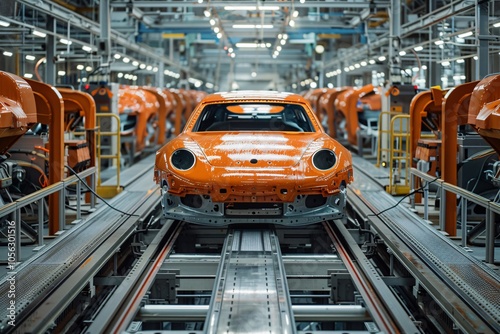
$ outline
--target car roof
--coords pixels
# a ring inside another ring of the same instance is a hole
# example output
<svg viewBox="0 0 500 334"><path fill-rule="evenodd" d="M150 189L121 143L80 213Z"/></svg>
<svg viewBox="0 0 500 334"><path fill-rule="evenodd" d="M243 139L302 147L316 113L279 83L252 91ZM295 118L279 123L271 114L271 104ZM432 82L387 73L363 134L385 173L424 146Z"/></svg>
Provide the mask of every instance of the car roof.
<svg viewBox="0 0 500 334"><path fill-rule="evenodd" d="M229 102L234 101L240 101L244 100L249 101L256 101L269 100L281 102L304 103L308 101L301 96L297 94L287 92L250 90L248 91L239 91L223 92L219 92L209 95L202 100L201 103Z"/></svg>

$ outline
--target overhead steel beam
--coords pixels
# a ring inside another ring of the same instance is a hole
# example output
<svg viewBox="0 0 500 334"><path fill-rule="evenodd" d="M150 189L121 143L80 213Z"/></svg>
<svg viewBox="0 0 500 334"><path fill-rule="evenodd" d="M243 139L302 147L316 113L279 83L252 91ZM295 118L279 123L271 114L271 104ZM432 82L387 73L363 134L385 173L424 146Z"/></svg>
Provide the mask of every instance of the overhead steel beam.
<svg viewBox="0 0 500 334"><path fill-rule="evenodd" d="M469 10L473 10L475 7L475 1L459 0L439 8L426 15L424 15L409 23L402 25L401 30L401 37L405 37L406 35L411 34L428 27L448 18ZM479 1L482 2L488 2L486 1Z"/></svg>
<svg viewBox="0 0 500 334"><path fill-rule="evenodd" d="M16 0L17 2L25 5L49 16L52 17L88 32L96 36L100 36L101 30L99 24L84 17L61 6L46 0ZM146 45L133 43L123 35L119 33L115 30L111 30L110 34L111 40L117 44L146 57L152 58L179 69L189 72L190 70L172 61L165 57L157 55L154 50Z"/></svg>
<svg viewBox="0 0 500 334"><path fill-rule="evenodd" d="M213 1L213 0L208 3L199 3L191 1L180 2L180 1L171 2L163 1L134 1L132 6L144 8L174 8L178 7L201 8L207 8L207 6L214 8L222 8L226 6L256 6L256 1ZM361 9L370 8L370 2L366 1L359 1L355 2L346 0L344 1L328 1L330 2L309 0L304 3L294 2L294 8L308 8L312 7L327 8L334 8L343 9L347 8L352 9ZM291 7L291 2L275 1L267 1L262 6L277 6L285 8ZM110 5L115 8L126 8L131 6L130 2L114 2ZM376 7L387 8L391 2L387 1L374 1L373 3Z"/></svg>
<svg viewBox="0 0 500 334"><path fill-rule="evenodd" d="M366 309L359 305L292 305L293 314L296 321L304 322L309 321L368 321L371 319ZM146 322L155 321L204 321L209 308L209 305L146 305L141 307L136 318L138 320Z"/></svg>

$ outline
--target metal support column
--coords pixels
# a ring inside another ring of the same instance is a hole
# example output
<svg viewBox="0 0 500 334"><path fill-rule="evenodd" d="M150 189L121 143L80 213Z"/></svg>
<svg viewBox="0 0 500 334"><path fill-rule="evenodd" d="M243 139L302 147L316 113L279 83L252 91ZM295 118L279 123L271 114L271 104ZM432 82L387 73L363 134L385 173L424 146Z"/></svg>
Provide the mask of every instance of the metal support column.
<svg viewBox="0 0 500 334"><path fill-rule="evenodd" d="M478 60L475 62L476 66L476 80L480 80L489 74L489 41L490 37L489 28L489 16L488 11L489 5L489 1L484 1L476 0L476 37L478 40L477 46Z"/></svg>
<svg viewBox="0 0 500 334"><path fill-rule="evenodd" d="M54 62L54 59L56 55L56 39L55 35L51 34L47 34L46 39L46 58L45 83L52 85L56 85L56 66ZM55 18L48 15L46 19L46 29L50 32L55 33Z"/></svg>

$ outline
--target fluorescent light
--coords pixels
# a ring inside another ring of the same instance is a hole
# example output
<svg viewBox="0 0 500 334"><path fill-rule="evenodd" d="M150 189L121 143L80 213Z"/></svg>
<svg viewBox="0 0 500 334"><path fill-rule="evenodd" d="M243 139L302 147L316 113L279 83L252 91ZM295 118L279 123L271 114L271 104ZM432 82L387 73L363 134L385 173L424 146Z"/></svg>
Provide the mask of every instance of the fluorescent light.
<svg viewBox="0 0 500 334"><path fill-rule="evenodd" d="M464 63L464 59L457 59L456 62L459 63Z"/></svg>
<svg viewBox="0 0 500 334"><path fill-rule="evenodd" d="M254 28L261 29L271 29L275 27L271 24L260 25L260 24L255 25L253 24L234 24L232 27L232 28L237 29L250 29Z"/></svg>
<svg viewBox="0 0 500 334"><path fill-rule="evenodd" d="M450 64L450 62L448 61L442 61L441 64L443 66L449 66Z"/></svg>
<svg viewBox="0 0 500 334"><path fill-rule="evenodd" d="M87 72L89 72L93 70L94 69L90 66L88 66L85 68Z"/></svg>
<svg viewBox="0 0 500 334"><path fill-rule="evenodd" d="M406 55L406 51L403 50L399 52L400 57L401 56L405 56Z"/></svg>
<svg viewBox="0 0 500 334"><path fill-rule="evenodd" d="M473 58L474 60L478 60L478 56L474 56Z"/></svg>
<svg viewBox="0 0 500 334"><path fill-rule="evenodd" d="M252 10L254 11L258 8L255 6L226 6L225 5L224 10L229 10L227 11L234 10Z"/></svg>
<svg viewBox="0 0 500 334"><path fill-rule="evenodd" d="M66 73L67 72L60 70L62 71L58 71L58 75L60 76L64 76Z"/></svg>
<svg viewBox="0 0 500 334"><path fill-rule="evenodd" d="M418 46L414 48L414 51L418 52L423 50L423 46Z"/></svg>
<svg viewBox="0 0 500 334"><path fill-rule="evenodd" d="M419 67L413 67L412 70L414 72L418 72L420 70Z"/></svg>
<svg viewBox="0 0 500 334"><path fill-rule="evenodd" d="M266 48L266 44L264 43L236 43L236 47L241 48Z"/></svg>
<svg viewBox="0 0 500 334"><path fill-rule="evenodd" d="M92 52L92 47L84 45L83 47L82 45L82 49L87 52Z"/></svg>
<svg viewBox="0 0 500 334"><path fill-rule="evenodd" d="M459 38L463 38L468 37L473 35L473 32L471 31L469 31L458 35Z"/></svg>
<svg viewBox="0 0 500 334"><path fill-rule="evenodd" d="M11 26L10 25L10 23L5 21L0 20L0 26L7 27Z"/></svg>
<svg viewBox="0 0 500 334"><path fill-rule="evenodd" d="M14 54L13 53L8 51L4 51L3 54L5 56L10 57Z"/></svg>
<svg viewBox="0 0 500 334"><path fill-rule="evenodd" d="M386 57L385 56L381 56L377 59L380 61L385 61L386 59Z"/></svg>
<svg viewBox="0 0 500 334"><path fill-rule="evenodd" d="M434 44L440 46L438 45L443 45L444 43L444 41L440 40L438 40L434 42Z"/></svg>
<svg viewBox="0 0 500 334"><path fill-rule="evenodd" d="M28 60L33 61L37 58L35 56L31 55L26 55L26 57L24 57Z"/></svg>
<svg viewBox="0 0 500 334"><path fill-rule="evenodd" d="M305 3L305 0L300 0L300 3Z"/></svg>
<svg viewBox="0 0 500 334"><path fill-rule="evenodd" d="M500 22L496 22L498 23L493 24L493 27L500 27Z"/></svg>
<svg viewBox="0 0 500 334"><path fill-rule="evenodd" d="M76 70L83 70L84 69L84 65L80 64L79 65L78 64L76 68L78 69Z"/></svg>
<svg viewBox="0 0 500 334"><path fill-rule="evenodd" d="M29 79L33 78L33 74L29 73L25 73L24 76L24 77Z"/></svg>
<svg viewBox="0 0 500 334"><path fill-rule="evenodd" d="M427 66L426 65L422 65L421 68L421 69L426 70L427 70Z"/></svg>
<svg viewBox="0 0 500 334"><path fill-rule="evenodd" d="M71 45L72 43L72 41L62 38L61 37L60 42L67 45Z"/></svg>
<svg viewBox="0 0 500 334"><path fill-rule="evenodd" d="M39 37L44 38L46 37L46 33L40 31L34 30L33 29L32 34Z"/></svg>
<svg viewBox="0 0 500 334"><path fill-rule="evenodd" d="M224 9L229 11L232 10L246 10L253 11L257 10L266 11L273 11L280 10L280 7L278 6L246 6L243 5L239 6L225 6Z"/></svg>

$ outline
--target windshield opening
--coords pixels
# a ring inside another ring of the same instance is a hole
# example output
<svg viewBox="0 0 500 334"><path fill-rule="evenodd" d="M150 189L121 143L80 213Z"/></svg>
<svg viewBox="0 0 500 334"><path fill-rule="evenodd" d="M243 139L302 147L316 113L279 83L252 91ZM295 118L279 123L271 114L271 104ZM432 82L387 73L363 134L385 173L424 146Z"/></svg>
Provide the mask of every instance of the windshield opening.
<svg viewBox="0 0 500 334"><path fill-rule="evenodd" d="M201 113L196 124L192 132L219 131L280 131L303 132L314 132L311 122L306 112L302 106L296 104L262 103L227 103L223 104L210 104L206 106Z"/></svg>

